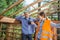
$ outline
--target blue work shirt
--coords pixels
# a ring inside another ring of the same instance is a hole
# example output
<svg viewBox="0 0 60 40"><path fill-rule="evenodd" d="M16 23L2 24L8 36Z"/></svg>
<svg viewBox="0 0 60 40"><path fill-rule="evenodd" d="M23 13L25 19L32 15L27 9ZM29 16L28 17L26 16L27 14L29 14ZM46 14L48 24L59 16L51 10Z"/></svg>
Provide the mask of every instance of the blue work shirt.
<svg viewBox="0 0 60 40"><path fill-rule="evenodd" d="M28 24L28 21L33 22L33 18L29 17L30 18L26 18L23 16L19 16L17 17L16 18L16 19L22 22L22 33L25 34L33 34L35 30L34 29L36 26L36 24Z"/></svg>
<svg viewBox="0 0 60 40"><path fill-rule="evenodd" d="M42 28L44 21L41 21L40 26L40 31L38 33L37 38L40 39L42 30ZM50 22L50 25L53 27L60 28L60 24L55 24L57 23Z"/></svg>

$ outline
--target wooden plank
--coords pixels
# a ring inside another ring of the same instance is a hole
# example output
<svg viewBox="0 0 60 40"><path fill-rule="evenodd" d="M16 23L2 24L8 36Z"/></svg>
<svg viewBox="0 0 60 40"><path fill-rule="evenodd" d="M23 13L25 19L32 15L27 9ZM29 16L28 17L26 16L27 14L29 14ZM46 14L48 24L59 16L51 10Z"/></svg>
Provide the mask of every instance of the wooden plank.
<svg viewBox="0 0 60 40"><path fill-rule="evenodd" d="M20 22L15 19L6 17L2 17L0 20L0 24L1 22L6 23L18 23Z"/></svg>
<svg viewBox="0 0 60 40"><path fill-rule="evenodd" d="M1 35L0 36L0 40L3 40L2 33L1 34L2 30L2 23L0 23L0 31Z"/></svg>
<svg viewBox="0 0 60 40"><path fill-rule="evenodd" d="M6 38L7 40L11 40L11 37L9 37L10 33L8 33L9 29L8 28L12 27L12 24L7 24L6 36Z"/></svg>
<svg viewBox="0 0 60 40"><path fill-rule="evenodd" d="M11 9L15 6L21 3L23 0L19 0L10 6L0 14L2 15L7 12L7 11Z"/></svg>
<svg viewBox="0 0 60 40"><path fill-rule="evenodd" d="M22 11L30 7L31 6L32 6L37 3L41 2L43 0L38 0L34 2L27 6L22 8L23 9L20 9L14 13L13 13L10 15L8 16L10 17L17 14Z"/></svg>

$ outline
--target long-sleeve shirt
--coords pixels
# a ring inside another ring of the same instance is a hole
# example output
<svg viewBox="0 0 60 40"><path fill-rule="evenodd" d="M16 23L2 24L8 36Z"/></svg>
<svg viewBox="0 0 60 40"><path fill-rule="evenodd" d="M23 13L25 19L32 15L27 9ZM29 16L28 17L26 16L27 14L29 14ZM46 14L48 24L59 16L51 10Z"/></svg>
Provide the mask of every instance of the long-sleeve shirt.
<svg viewBox="0 0 60 40"><path fill-rule="evenodd" d="M44 22L42 21L40 24L40 30L38 34L37 38L40 39L42 30L42 26ZM50 22L51 27L53 27L60 28L60 24L55 24L57 23Z"/></svg>
<svg viewBox="0 0 60 40"><path fill-rule="evenodd" d="M18 16L17 15L16 20L18 20L22 22L22 33L25 34L33 34L34 32L34 30L33 29L37 26L34 24L29 24L28 21L33 22L33 18L29 17L30 18L26 18L23 16Z"/></svg>

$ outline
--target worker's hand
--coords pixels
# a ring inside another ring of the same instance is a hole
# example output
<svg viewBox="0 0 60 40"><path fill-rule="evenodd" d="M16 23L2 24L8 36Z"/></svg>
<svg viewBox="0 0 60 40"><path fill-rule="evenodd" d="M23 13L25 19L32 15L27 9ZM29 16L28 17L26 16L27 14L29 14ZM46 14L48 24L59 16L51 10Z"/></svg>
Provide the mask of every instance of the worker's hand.
<svg viewBox="0 0 60 40"><path fill-rule="evenodd" d="M31 22L31 24L36 24L33 22Z"/></svg>

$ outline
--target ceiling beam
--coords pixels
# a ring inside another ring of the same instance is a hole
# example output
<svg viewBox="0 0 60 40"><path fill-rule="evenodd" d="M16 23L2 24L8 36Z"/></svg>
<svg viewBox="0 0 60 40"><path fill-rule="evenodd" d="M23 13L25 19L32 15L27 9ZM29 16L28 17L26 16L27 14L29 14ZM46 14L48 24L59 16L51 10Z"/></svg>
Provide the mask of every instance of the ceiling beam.
<svg viewBox="0 0 60 40"><path fill-rule="evenodd" d="M50 4L56 1L52 1L50 2L45 4L33 10L29 11L31 13L37 10ZM17 15L18 13L22 11L21 9L20 11L19 11L14 14L14 13L9 16L10 17L14 16L12 15Z"/></svg>
<svg viewBox="0 0 60 40"><path fill-rule="evenodd" d="M4 14L15 6L21 3L23 0L19 0L13 4L3 11L0 15L3 15Z"/></svg>
<svg viewBox="0 0 60 40"><path fill-rule="evenodd" d="M34 2L27 6L22 8L23 9L20 9L17 11L9 15L10 16L14 16L12 15L20 14L18 13L30 7L31 6L35 5L37 3L41 2L43 0L38 0Z"/></svg>
<svg viewBox="0 0 60 40"><path fill-rule="evenodd" d="M30 13L35 11L41 8L45 7L54 2L56 1L52 1L50 2L49 2L35 9L30 11Z"/></svg>

